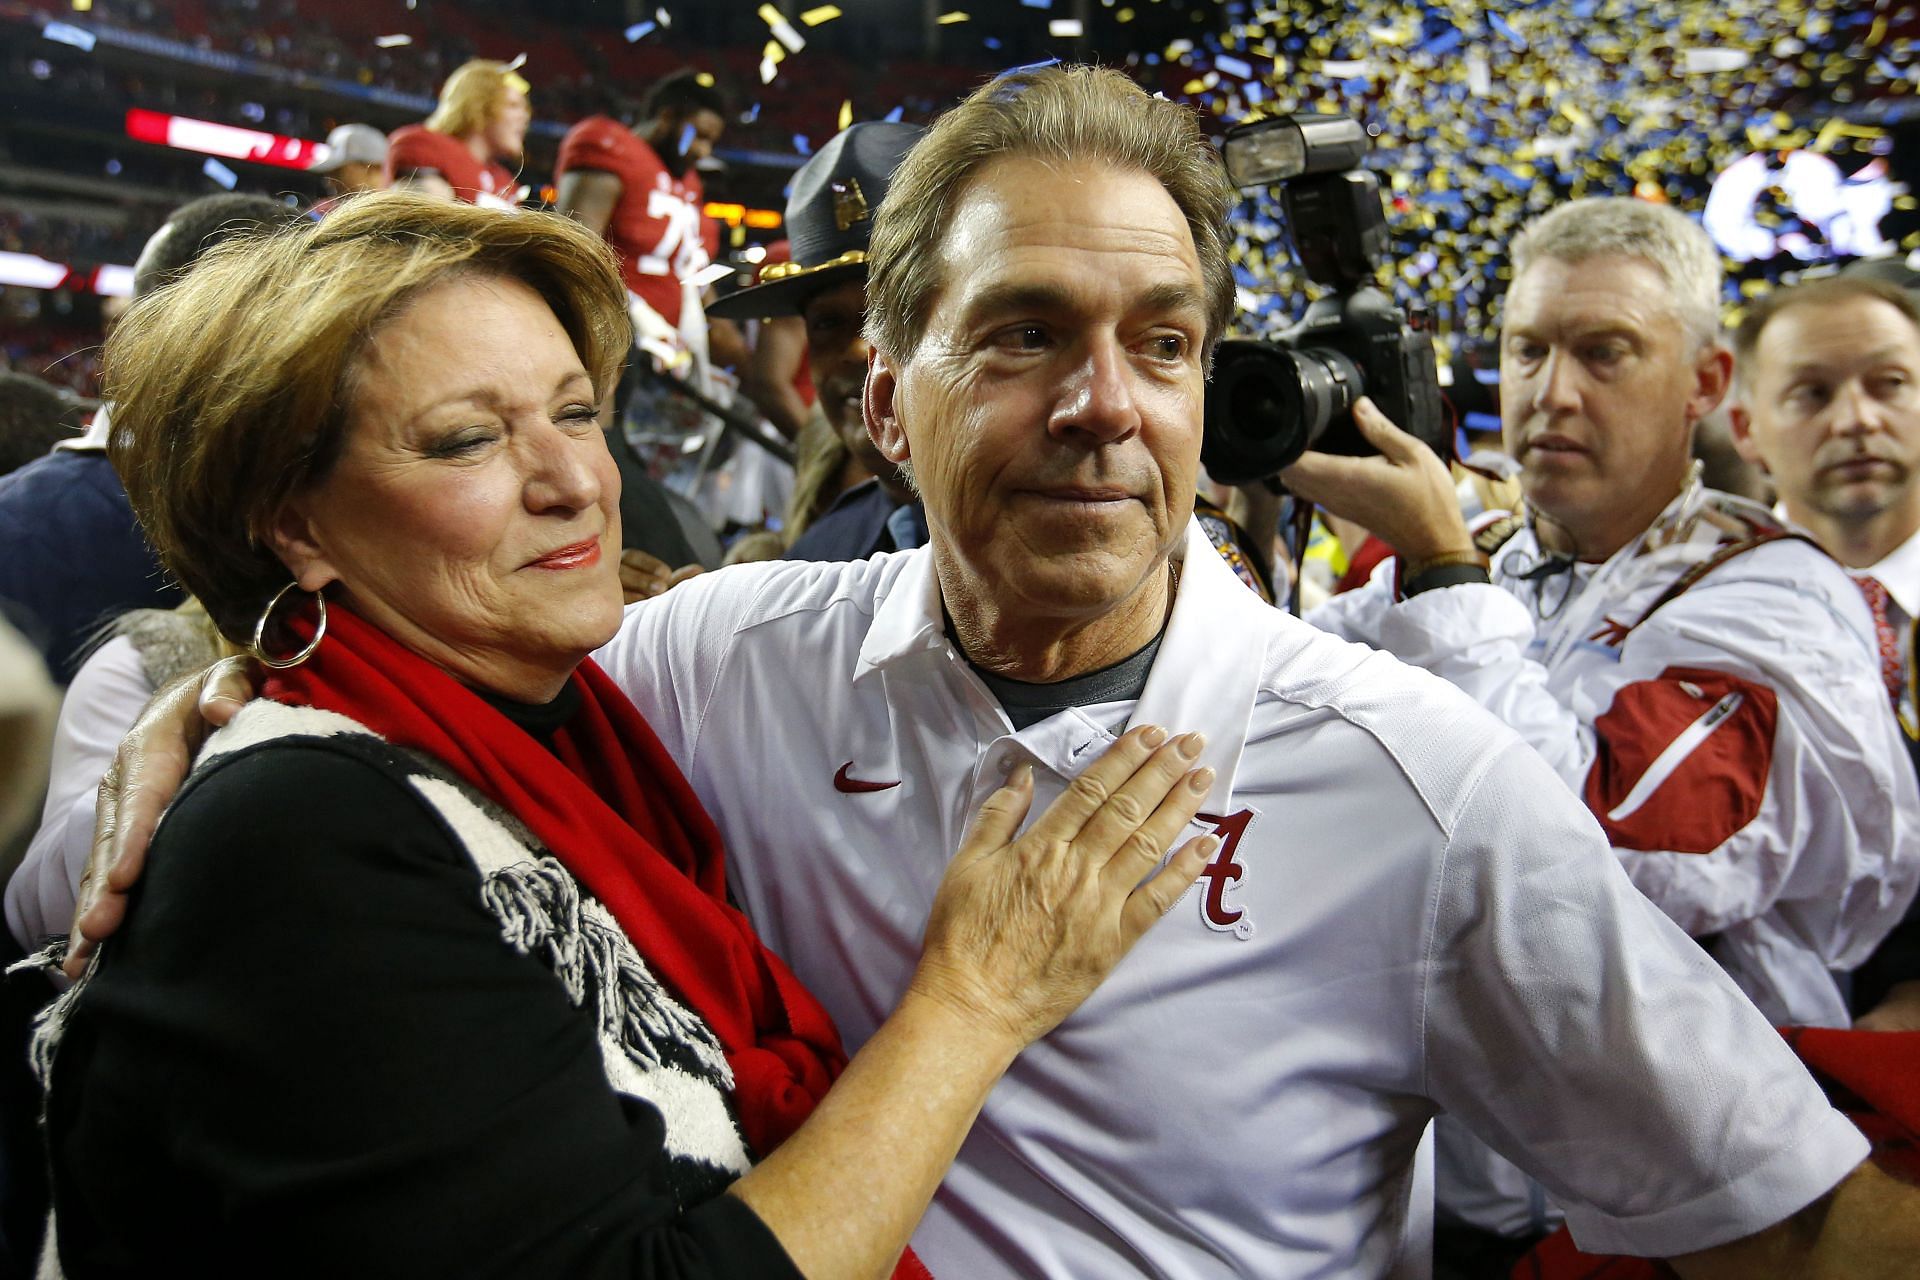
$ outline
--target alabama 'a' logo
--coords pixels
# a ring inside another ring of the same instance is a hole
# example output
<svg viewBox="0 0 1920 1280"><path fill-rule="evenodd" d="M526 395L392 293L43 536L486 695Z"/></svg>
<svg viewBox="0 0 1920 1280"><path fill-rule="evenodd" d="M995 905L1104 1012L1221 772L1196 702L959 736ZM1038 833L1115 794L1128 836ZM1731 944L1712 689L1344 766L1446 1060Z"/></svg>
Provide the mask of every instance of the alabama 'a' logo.
<svg viewBox="0 0 1920 1280"><path fill-rule="evenodd" d="M1200 890L1199 903L1203 922L1213 931L1230 933L1243 941L1254 935L1254 921L1244 907L1238 904L1237 886L1244 880L1248 868L1238 859L1242 840L1256 814L1252 809L1243 809L1224 816L1203 813L1196 816L1196 821L1209 826L1221 842L1213 858L1200 874L1197 884Z"/></svg>

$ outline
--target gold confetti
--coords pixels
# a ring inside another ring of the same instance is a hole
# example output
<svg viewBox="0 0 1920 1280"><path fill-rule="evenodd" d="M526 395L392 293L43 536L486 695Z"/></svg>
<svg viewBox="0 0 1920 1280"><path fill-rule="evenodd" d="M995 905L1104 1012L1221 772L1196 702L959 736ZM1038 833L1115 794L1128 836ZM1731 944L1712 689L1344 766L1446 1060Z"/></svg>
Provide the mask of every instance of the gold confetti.
<svg viewBox="0 0 1920 1280"><path fill-rule="evenodd" d="M970 15L963 11L952 11L940 15L936 20L937 25L951 25L970 21Z"/></svg>
<svg viewBox="0 0 1920 1280"><path fill-rule="evenodd" d="M849 127L853 120L853 105L850 99L844 101L839 111L837 129L842 132Z"/></svg>
<svg viewBox="0 0 1920 1280"><path fill-rule="evenodd" d="M806 11L801 14L801 21L810 28L838 18L842 16L842 11L837 5L824 5Z"/></svg>

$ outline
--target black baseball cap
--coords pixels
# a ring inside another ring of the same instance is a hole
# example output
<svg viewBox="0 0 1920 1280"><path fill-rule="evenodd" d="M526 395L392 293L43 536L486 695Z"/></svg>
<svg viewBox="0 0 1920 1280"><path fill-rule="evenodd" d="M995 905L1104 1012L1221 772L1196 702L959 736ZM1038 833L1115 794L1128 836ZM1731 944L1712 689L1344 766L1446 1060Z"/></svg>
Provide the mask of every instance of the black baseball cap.
<svg viewBox="0 0 1920 1280"><path fill-rule="evenodd" d="M835 136L797 171L786 208L785 221L792 261L767 266L760 283L720 298L705 308L708 316L729 319L747 319L799 314L804 298L850 279L864 279L873 217L887 190L893 172L925 131L921 126L900 123L866 122L853 124Z"/></svg>

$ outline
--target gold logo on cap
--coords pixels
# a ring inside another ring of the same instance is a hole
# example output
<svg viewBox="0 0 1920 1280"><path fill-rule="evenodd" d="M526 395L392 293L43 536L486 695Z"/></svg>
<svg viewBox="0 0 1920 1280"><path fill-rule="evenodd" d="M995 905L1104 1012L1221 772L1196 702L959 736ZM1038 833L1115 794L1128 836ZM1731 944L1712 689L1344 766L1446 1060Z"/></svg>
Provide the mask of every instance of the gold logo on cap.
<svg viewBox="0 0 1920 1280"><path fill-rule="evenodd" d="M856 178L848 178L844 183L836 182L832 184L835 223L838 230L844 233L854 224L868 220L870 213L867 202Z"/></svg>

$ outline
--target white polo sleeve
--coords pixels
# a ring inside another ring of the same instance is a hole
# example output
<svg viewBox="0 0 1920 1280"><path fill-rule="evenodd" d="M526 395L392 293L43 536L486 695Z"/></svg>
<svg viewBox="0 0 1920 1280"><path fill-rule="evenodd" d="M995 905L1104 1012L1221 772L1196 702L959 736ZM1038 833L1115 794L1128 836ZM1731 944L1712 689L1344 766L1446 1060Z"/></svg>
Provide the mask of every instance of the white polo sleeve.
<svg viewBox="0 0 1920 1280"><path fill-rule="evenodd" d="M1576 1242L1587 1251L1665 1257L1732 1241L1775 1224L1828 1192L1868 1155L1867 1140L1827 1100L1786 1044L1705 954L1631 886L1594 822L1537 756L1515 743L1489 762L1454 823L1435 897L1423 983L1425 1092L1490 1145L1541 1181L1565 1212Z"/></svg>
<svg viewBox="0 0 1920 1280"><path fill-rule="evenodd" d="M691 776L705 718L738 632L748 619L766 570L778 566L742 565L698 575L653 599L628 605L616 636L592 656L637 707L683 771Z"/></svg>
<svg viewBox="0 0 1920 1280"><path fill-rule="evenodd" d="M9 932L28 951L40 946L47 936L66 933L71 923L81 877L91 851L98 789L120 743L155 693L131 640L116 636L96 650L79 668L61 704L53 741L47 794L40 823L21 862L6 885L5 910Z"/></svg>

